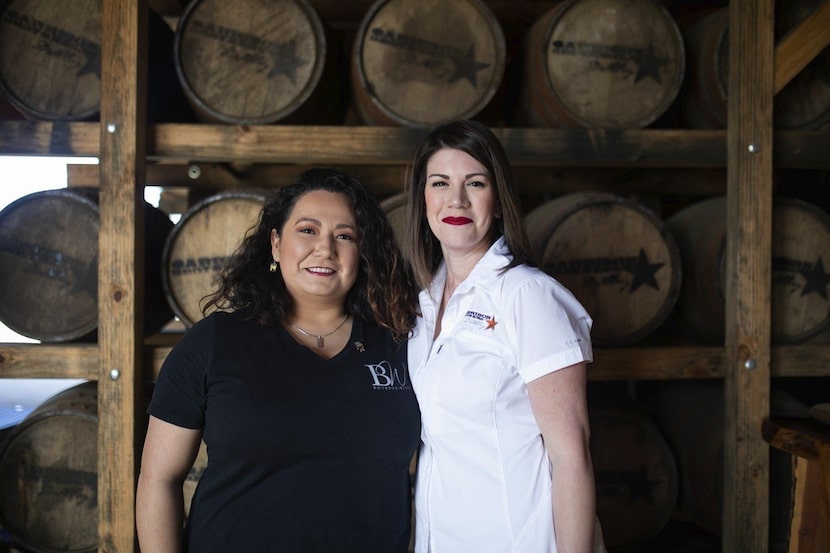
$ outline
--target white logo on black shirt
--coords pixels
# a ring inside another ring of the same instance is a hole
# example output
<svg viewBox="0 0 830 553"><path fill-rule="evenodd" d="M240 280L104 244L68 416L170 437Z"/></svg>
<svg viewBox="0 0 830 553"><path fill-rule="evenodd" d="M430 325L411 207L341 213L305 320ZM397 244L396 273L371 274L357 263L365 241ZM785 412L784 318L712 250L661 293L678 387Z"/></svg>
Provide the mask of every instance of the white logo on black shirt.
<svg viewBox="0 0 830 553"><path fill-rule="evenodd" d="M373 380L373 388L380 390L396 390L409 389L408 380L408 373L406 368L393 368L389 362L384 360L376 364L365 364L371 375Z"/></svg>

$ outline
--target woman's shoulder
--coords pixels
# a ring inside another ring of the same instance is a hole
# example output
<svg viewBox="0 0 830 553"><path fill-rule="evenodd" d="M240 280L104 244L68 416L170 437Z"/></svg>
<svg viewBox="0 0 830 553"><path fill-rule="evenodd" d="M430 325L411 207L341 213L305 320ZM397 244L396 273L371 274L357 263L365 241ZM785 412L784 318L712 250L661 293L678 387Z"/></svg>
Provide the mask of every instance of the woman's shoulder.
<svg viewBox="0 0 830 553"><path fill-rule="evenodd" d="M378 325L373 322L364 320L356 317L354 323L360 325L356 334L357 338L365 340L369 343L376 344L384 350L396 352L401 351L405 353L407 340L403 339L398 341L394 340L394 335L391 329Z"/></svg>
<svg viewBox="0 0 830 553"><path fill-rule="evenodd" d="M253 318L246 316L244 312L236 311L232 312L222 311L216 311L209 314L202 319L196 322L187 332L189 333L200 334L250 332L254 329L261 326Z"/></svg>
<svg viewBox="0 0 830 553"><path fill-rule="evenodd" d="M506 285L508 290L513 289L524 284L537 283L541 285L554 286L560 284L554 278L537 267L526 264L519 264L504 271L500 276L503 285Z"/></svg>

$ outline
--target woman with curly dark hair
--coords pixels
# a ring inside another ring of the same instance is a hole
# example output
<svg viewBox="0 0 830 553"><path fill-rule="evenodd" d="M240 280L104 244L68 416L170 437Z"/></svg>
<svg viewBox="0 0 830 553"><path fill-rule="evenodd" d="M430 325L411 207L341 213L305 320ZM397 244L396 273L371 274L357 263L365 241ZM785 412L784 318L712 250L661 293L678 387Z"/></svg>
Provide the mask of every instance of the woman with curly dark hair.
<svg viewBox="0 0 830 553"><path fill-rule="evenodd" d="M356 180L331 168L309 170L265 204L258 225L246 236L224 272L217 292L205 304L206 317L193 326L165 359L148 411L150 415L137 492L137 525L141 550L147 552L279 551L406 552L410 537L409 464L419 442L419 413L406 370L406 339L415 322L416 291L387 219L372 195ZM203 439L208 448L208 463L195 491L187 521L183 525L182 486Z"/></svg>

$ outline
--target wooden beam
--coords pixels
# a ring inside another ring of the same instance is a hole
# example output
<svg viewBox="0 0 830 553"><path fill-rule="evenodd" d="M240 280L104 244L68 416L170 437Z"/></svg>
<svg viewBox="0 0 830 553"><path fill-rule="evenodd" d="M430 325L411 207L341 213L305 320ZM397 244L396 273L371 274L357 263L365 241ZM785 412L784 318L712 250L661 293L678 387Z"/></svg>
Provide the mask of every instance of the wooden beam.
<svg viewBox="0 0 830 553"><path fill-rule="evenodd" d="M773 0L732 0L729 4L729 27L730 37L728 98L727 157L726 333L723 518L722 551L767 553L769 549L769 449L760 434L761 421L770 411L770 379L772 191L773 138L772 134L773 96Z"/></svg>
<svg viewBox="0 0 830 553"><path fill-rule="evenodd" d="M146 154L146 52L147 0L103 0L102 7L100 145L100 218L98 290L100 318L98 330L99 350L99 368L98 503L100 536L99 551L109 553L128 553L136 550L135 521L135 487L137 474L139 425L144 423L142 389L143 315L139 306L143 305L144 238L143 171Z"/></svg>
<svg viewBox="0 0 830 553"><path fill-rule="evenodd" d="M419 131L407 128L330 126L322 127L269 125L239 127L231 125L185 124L168 123L149 126L150 144L146 154L153 162L184 165L191 163L241 163L359 165L400 165L408 162ZM494 130L504 144L514 166L532 166L553 168L602 167L722 168L727 164L726 132L721 130L641 129L614 131L576 129L537 129L499 127ZM99 156L99 126L94 123L73 123L14 121L0 121L0 155ZM774 154L776 167L826 169L830 130L801 131L781 130L775 134ZM229 147L223 147L223 140L231 141Z"/></svg>
<svg viewBox="0 0 830 553"><path fill-rule="evenodd" d="M79 378L93 380L98 379L98 351L97 344L0 344L0 378Z"/></svg>
<svg viewBox="0 0 830 553"><path fill-rule="evenodd" d="M774 94L778 93L797 75L825 48L830 44L830 0L825 0L813 13L779 41L775 48L774 61Z"/></svg>

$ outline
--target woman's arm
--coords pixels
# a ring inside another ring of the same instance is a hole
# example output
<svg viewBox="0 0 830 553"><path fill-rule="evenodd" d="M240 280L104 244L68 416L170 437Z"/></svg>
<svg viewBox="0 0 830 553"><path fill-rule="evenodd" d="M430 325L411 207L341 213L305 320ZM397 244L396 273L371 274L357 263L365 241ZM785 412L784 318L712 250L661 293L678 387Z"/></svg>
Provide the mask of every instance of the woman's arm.
<svg viewBox="0 0 830 553"><path fill-rule="evenodd" d="M596 502L594 477L589 447L589 425L586 395L586 363L581 363L553 372L532 381L527 386L532 409L543 438L546 450L551 463L552 477L553 517L558 553L591 553L593 546Z"/></svg>
<svg viewBox="0 0 830 553"><path fill-rule="evenodd" d="M140 550L144 553L181 553L183 549L183 524L184 516L183 483L198 453L202 431L179 427L151 416L143 450L136 497L136 520Z"/></svg>

